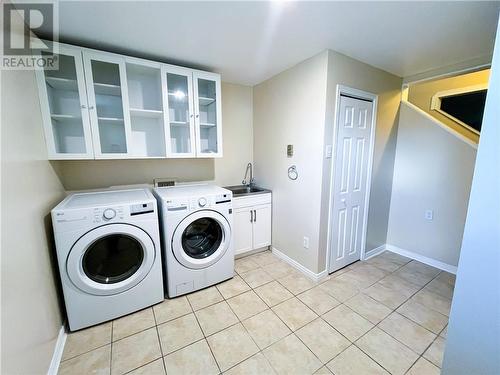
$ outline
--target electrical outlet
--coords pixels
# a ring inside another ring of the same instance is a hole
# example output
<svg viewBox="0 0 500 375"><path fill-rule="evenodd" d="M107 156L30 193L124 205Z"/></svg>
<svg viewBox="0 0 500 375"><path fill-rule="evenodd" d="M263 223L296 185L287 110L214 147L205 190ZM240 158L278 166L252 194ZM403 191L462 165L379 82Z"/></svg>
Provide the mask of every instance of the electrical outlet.
<svg viewBox="0 0 500 375"><path fill-rule="evenodd" d="M305 249L309 249L309 238L304 236L303 241L303 246Z"/></svg>
<svg viewBox="0 0 500 375"><path fill-rule="evenodd" d="M433 219L433 210L429 209L425 211L425 219L428 221L432 221Z"/></svg>

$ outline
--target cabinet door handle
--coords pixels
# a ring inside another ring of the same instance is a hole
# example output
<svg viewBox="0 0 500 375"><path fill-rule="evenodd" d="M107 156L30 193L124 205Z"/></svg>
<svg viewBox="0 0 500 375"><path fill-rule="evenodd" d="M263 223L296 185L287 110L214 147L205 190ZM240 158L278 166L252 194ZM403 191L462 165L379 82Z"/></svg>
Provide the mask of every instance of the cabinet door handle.
<svg viewBox="0 0 500 375"><path fill-rule="evenodd" d="M257 220L256 210L254 210L254 222L258 221Z"/></svg>
<svg viewBox="0 0 500 375"><path fill-rule="evenodd" d="M89 109L92 110L94 109L94 106L89 106Z"/></svg>
<svg viewBox="0 0 500 375"><path fill-rule="evenodd" d="M250 217L250 221L252 224L253 220L253 210L251 210L250 213L251 214Z"/></svg>
<svg viewBox="0 0 500 375"><path fill-rule="evenodd" d="M81 106L82 109L86 109L88 107L85 105L81 105Z"/></svg>

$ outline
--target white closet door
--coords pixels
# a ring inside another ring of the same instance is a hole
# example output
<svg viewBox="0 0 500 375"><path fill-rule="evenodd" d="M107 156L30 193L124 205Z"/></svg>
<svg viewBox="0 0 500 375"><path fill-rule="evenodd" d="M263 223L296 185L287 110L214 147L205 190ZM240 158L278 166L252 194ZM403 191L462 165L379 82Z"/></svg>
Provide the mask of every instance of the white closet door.
<svg viewBox="0 0 500 375"><path fill-rule="evenodd" d="M332 233L331 250L331 261L329 273L360 259L362 248L363 237L366 232L364 216L365 199L369 181L367 181L371 142L373 102L341 95L337 124L338 128L336 144L334 181Z"/></svg>

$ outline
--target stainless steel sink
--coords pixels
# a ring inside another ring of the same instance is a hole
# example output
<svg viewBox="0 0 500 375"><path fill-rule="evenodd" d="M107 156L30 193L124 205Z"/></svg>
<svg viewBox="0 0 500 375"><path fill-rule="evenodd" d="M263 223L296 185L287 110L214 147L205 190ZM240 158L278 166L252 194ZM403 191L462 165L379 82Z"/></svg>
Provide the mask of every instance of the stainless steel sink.
<svg viewBox="0 0 500 375"><path fill-rule="evenodd" d="M269 190L255 186L237 185L239 186L234 186L224 187L227 189L232 191L234 197L248 195L260 194L272 192Z"/></svg>

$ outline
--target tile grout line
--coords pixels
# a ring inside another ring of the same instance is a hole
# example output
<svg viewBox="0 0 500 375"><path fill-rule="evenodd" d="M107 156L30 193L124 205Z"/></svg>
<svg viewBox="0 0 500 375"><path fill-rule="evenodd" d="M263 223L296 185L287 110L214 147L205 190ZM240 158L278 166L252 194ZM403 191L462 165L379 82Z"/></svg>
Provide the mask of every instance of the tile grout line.
<svg viewBox="0 0 500 375"><path fill-rule="evenodd" d="M160 348L161 359L163 368L164 368L165 374L167 374L167 371L164 359L163 350L163 349L159 332L158 327L158 322L156 316L156 314L153 307L151 307L153 313L153 317L155 322L155 329L157 334L159 346Z"/></svg>
<svg viewBox="0 0 500 375"><path fill-rule="evenodd" d="M423 355L434 342L438 336L438 334L433 340L421 354L417 353L412 349L398 339L394 337L389 333L378 327L381 322L387 318L387 316L355 341L353 344L354 345L383 368L386 368L373 358L360 347L355 343L359 340L377 327L396 341L403 345L414 353L418 355L417 359L414 361L405 373L408 372ZM392 311L390 315L395 312L404 304L409 301L412 297L422 290L430 283L439 276L442 271L437 274L430 280L421 287L403 302L394 309ZM435 333L427 329L416 322L414 323L432 333L435 334ZM388 275L388 276L394 274L397 270ZM410 262L406 263L405 265L410 263ZM386 369L389 373L391 372ZM376 301L380 303L382 302ZM412 319L406 318L410 320Z"/></svg>
<svg viewBox="0 0 500 375"><path fill-rule="evenodd" d="M206 343L209 349L214 360L219 371L219 374L223 373L222 372L221 368L215 356L205 333L203 330L193 307L187 296L186 297L187 301L191 308L193 314L197 322L199 328L203 336L203 339ZM224 298L217 288L216 289L220 295ZM193 344L193 343L190 344L184 347L186 347ZM197 342L201 340L196 341Z"/></svg>
<svg viewBox="0 0 500 375"><path fill-rule="evenodd" d="M264 353L266 349L287 337L293 334L319 361L321 365L320 369L329 363L339 355L344 352L347 348L337 354L325 363L304 343L296 333L301 329L319 318L331 327L350 343L349 347L353 345L364 353L372 360L383 368L380 364L367 353L356 345L359 340L377 327L380 329L380 324L390 316L396 312L400 314L397 310L403 305L414 298L417 294L423 291L433 294L447 300L452 301L448 297L427 288L432 282L438 279L440 275L447 272L440 271L422 286L413 284L420 289L412 293L401 303L394 308L388 306L375 299L373 300L389 308L391 312L385 317L375 324L368 320L374 326L353 342L345 336L322 317L341 305L351 310L365 319L365 317L349 307L346 303L360 294L362 294L372 299L372 297L363 292L387 277L392 276L400 277L395 273L415 260L411 260L393 271L390 272L381 267L362 261L358 262L361 264L367 264L381 271L389 273L363 288L356 287L357 293L341 302L334 298L339 304L320 315L300 299L299 296L331 280L336 279L333 276L335 272L331 274L326 278L318 282L314 282L305 289L295 292L289 289L282 280L295 274L292 271L281 277L276 277L267 272L265 268L277 262L265 263L262 265L255 262L258 266L252 271L261 270L267 274L272 280L254 287L250 286L246 280L236 270L234 276L238 276L249 289L235 294L227 298L220 292L218 285L213 285L223 300L217 301L195 311L189 298L185 297L191 309L190 312L165 321L159 324L153 307L148 307L152 310L157 337L160 345L160 352L164 370L166 373L165 356L176 352L202 340L205 340L220 372L221 370L220 366L207 339L208 338L237 324L241 324L248 335L257 348L257 352L240 361L226 370L226 371L236 366L258 354L262 354L270 366L274 369ZM158 327L161 325L190 314L194 315L203 338L196 340L191 343L164 355ZM290 333L262 349L257 344L246 328L243 322L256 316L268 310L272 312L290 331ZM207 336L201 327L198 317L195 313L221 302L225 302L237 319L236 323L222 329ZM300 327L295 330L291 329L276 313L273 308L293 299L295 298L308 309L313 312L316 317L311 321ZM253 292L266 308L262 311L247 317L242 320L235 312L227 301L248 292ZM256 290L257 289L275 281L289 292L291 296L273 306L265 302ZM414 353L418 355L417 359L412 363L407 372L414 366L416 362L422 358L428 361L424 356L425 352L440 338L447 340L442 335L446 328L447 324L437 333L430 330L402 314L402 316L423 329L435 335L432 341L421 354L417 353L411 348L387 332L382 329L382 331L388 335L393 339ZM111 326L110 359L110 364L109 373L112 373L113 347L115 343L132 336L150 329L154 327L149 327L138 331L114 341L114 320L110 322ZM108 343L97 347L61 361L61 363L78 357L108 345ZM159 359L157 358L127 372L130 372L147 365ZM443 316L450 317L434 309L423 305L428 309ZM409 270L419 274L426 275L426 273L415 270ZM322 288L321 291L332 297L332 295ZM341 274L357 269L352 268ZM433 366L440 367L429 361ZM395 290L386 286L388 289ZM416 260L415 263L421 263ZM443 283L447 282L439 280ZM402 279L408 282L405 278ZM415 303L421 304L416 301Z"/></svg>

